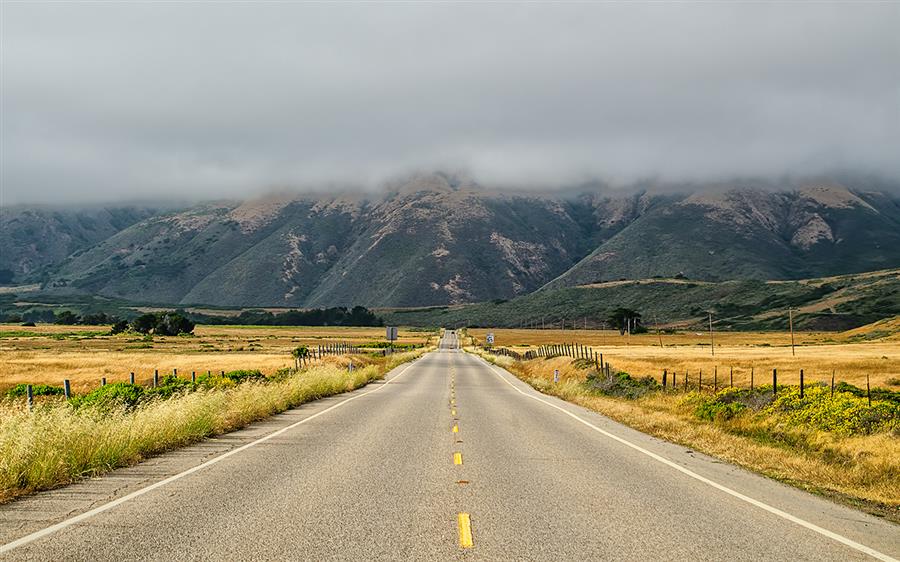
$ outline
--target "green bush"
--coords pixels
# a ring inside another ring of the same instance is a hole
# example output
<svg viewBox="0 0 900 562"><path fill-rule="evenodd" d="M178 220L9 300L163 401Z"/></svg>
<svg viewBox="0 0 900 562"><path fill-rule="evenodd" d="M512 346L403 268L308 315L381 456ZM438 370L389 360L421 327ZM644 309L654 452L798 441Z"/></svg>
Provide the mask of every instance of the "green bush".
<svg viewBox="0 0 900 562"><path fill-rule="evenodd" d="M148 389L143 392L146 397L155 397L167 399L178 393L188 392L194 390L196 385L189 381L178 377L174 375L169 375L161 379L157 387Z"/></svg>
<svg viewBox="0 0 900 562"><path fill-rule="evenodd" d="M723 421L731 419L747 408L739 402L731 402L725 403L714 400L703 400L695 407L695 415L701 419L709 421Z"/></svg>
<svg viewBox="0 0 900 562"><path fill-rule="evenodd" d="M764 412L780 416L791 424L804 425L845 435L868 434L884 431L900 431L900 406L888 400L873 400L870 407L866 398L860 397L851 392L836 392L832 398L829 387L823 385L812 385L806 389L804 397L799 397L799 387L790 387L783 390Z"/></svg>
<svg viewBox="0 0 900 562"><path fill-rule="evenodd" d="M42 384L32 385L32 392L33 396L40 396L63 395L65 390L61 387ZM6 396L11 398L20 397L25 397L27 394L27 384L18 384L6 391Z"/></svg>
<svg viewBox="0 0 900 562"><path fill-rule="evenodd" d="M73 397L70 402L75 408L83 408L88 407L100 410L125 409L131 409L141 402L146 391L140 386L122 382L118 382L102 386L85 395Z"/></svg>
<svg viewBox="0 0 900 562"><path fill-rule="evenodd" d="M652 377L633 378L629 374L622 372L617 372L608 377L594 373L588 376L586 383L590 389L599 392L604 395L635 399L645 395L649 392L657 390L661 388L658 382Z"/></svg>
<svg viewBox="0 0 900 562"><path fill-rule="evenodd" d="M220 374L205 374L198 377L197 383L208 388L219 388L230 387L247 382L263 382L268 379L258 370L236 370Z"/></svg>

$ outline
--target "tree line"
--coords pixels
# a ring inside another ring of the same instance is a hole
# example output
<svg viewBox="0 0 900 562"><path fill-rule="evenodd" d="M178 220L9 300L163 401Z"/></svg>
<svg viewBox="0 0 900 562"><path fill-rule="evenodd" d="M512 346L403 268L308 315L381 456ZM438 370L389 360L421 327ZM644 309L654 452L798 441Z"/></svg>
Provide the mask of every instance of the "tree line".
<svg viewBox="0 0 900 562"><path fill-rule="evenodd" d="M279 313L257 310L242 311L238 316L218 316L192 313L187 316L197 323L210 324L264 325L275 326L383 326L383 320L364 306L355 306L350 309L346 307L335 307L319 309L299 310L290 310Z"/></svg>

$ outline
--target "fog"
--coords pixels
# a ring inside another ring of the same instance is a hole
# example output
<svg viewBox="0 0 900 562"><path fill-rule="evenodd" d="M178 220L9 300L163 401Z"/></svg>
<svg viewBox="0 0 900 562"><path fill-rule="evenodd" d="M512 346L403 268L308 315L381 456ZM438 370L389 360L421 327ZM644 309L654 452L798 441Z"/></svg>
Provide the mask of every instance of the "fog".
<svg viewBox="0 0 900 562"><path fill-rule="evenodd" d="M644 177L678 181L858 170L898 178L900 167L900 3L580 4L426 4L142 3L50 4L2 3L2 183L0 203L242 197L273 189L324 190L342 186L369 188L412 170L463 170L483 184L542 189L600 179L618 186Z"/></svg>

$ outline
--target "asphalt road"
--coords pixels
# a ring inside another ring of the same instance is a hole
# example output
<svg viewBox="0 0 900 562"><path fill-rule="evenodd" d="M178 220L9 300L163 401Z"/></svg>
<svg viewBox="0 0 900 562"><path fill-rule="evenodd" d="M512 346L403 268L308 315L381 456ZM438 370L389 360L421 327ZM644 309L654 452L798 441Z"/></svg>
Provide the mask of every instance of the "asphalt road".
<svg viewBox="0 0 900 562"><path fill-rule="evenodd" d="M448 333L439 350L392 372L386 382L310 404L219 440L212 440L101 478L0 506L0 559L61 560L817 560L889 559L900 556L900 527L743 471L733 466L647 436L578 407L541 395L500 369L455 349L455 339Z"/></svg>

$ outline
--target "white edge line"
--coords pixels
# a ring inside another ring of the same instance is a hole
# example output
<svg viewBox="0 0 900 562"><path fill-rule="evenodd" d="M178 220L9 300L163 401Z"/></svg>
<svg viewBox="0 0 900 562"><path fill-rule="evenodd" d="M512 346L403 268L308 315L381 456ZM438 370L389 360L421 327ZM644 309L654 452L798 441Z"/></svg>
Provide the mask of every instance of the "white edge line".
<svg viewBox="0 0 900 562"><path fill-rule="evenodd" d="M352 401L378 391L390 384L404 374L412 366L412 362L404 367L402 371L376 388L345 399L340 402L310 416L251 442L226 452L203 463L128 494L122 497L50 526L22 537L4 545L0 546L0 554L6 553L88 519L136 498L215 464L231 456L271 439Z"/></svg>
<svg viewBox="0 0 900 562"><path fill-rule="evenodd" d="M892 557L800 518L729 488L692 471L680 465L629 441L606 431L583 419L559 405L554 404L540 397L526 392L516 386L505 377L494 365L483 358L475 356L485 362L498 377L522 395L535 400L560 411L588 427L651 458L676 470L690 477L761 509L806 528L884 562L900 562Z"/></svg>

